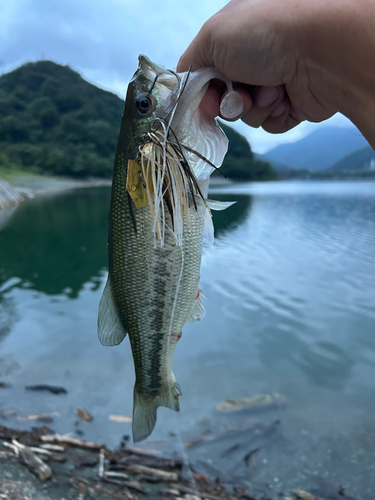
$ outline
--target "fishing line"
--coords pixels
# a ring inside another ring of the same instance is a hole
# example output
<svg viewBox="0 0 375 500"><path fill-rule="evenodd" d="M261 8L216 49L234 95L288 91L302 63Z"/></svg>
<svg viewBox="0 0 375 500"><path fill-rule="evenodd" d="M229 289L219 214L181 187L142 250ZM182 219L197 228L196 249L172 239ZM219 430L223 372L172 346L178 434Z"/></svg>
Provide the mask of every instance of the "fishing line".
<svg viewBox="0 0 375 500"><path fill-rule="evenodd" d="M160 73L156 75L150 88L149 92L147 93L147 97L149 97L151 93L155 86L156 82L159 77L160 75L161 77L161 73Z"/></svg>
<svg viewBox="0 0 375 500"><path fill-rule="evenodd" d="M176 290L175 298L172 310L170 325L169 330L168 342L170 343L170 337L173 332L172 331L172 325L174 320L176 305L178 297L180 286L182 280L182 276L184 268L184 255L182 247L177 245L177 246L180 250L181 256L181 263L179 277L177 285ZM174 256L174 261L175 259L175 254ZM180 332L176 332L174 333L178 333Z"/></svg>

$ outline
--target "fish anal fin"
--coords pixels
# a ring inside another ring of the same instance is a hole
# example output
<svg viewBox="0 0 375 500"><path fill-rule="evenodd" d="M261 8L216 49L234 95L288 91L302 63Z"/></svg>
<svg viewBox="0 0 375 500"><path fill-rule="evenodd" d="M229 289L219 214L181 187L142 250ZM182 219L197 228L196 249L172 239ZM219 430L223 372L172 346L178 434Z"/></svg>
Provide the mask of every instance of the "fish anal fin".
<svg viewBox="0 0 375 500"><path fill-rule="evenodd" d="M198 290L197 296L194 302L193 306L188 315L186 322L190 323L201 320L205 315L205 310L203 305L200 299L200 296L203 296L203 292L199 289Z"/></svg>
<svg viewBox="0 0 375 500"><path fill-rule="evenodd" d="M109 276L99 305L98 322L98 337L102 345L109 346L114 346L120 344L125 337L127 332L122 324L120 317L114 298L112 288L111 277Z"/></svg>

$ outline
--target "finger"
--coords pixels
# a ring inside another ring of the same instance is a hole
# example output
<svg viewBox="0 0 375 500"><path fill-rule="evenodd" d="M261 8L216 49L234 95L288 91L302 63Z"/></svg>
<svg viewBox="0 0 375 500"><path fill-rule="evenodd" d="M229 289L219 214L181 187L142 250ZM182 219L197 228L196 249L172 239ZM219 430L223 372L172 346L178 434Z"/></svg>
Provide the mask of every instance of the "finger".
<svg viewBox="0 0 375 500"><path fill-rule="evenodd" d="M275 87L271 86L259 86L255 88L252 94L252 104L251 108L247 108L247 112L242 116L242 120L248 125L255 128L260 127L265 121L275 110L279 105L283 99L285 94L284 85L280 85Z"/></svg>
<svg viewBox="0 0 375 500"><path fill-rule="evenodd" d="M214 118L218 116L227 121L235 121L240 118L244 114L248 112L252 105L252 100L249 92L243 86L234 85L234 91L239 94L242 101L242 107L243 109L242 114L231 119L223 115L221 107L223 100L229 93L223 90L227 89L225 85L221 80L212 80L209 87L200 104L200 110L207 116Z"/></svg>
<svg viewBox="0 0 375 500"><path fill-rule="evenodd" d="M288 97L286 95L283 100L279 103L275 109L267 119L263 122L262 127L264 130L272 134L283 133L291 129L300 124L302 120L298 116L293 107Z"/></svg>
<svg viewBox="0 0 375 500"><path fill-rule="evenodd" d="M200 110L207 116L213 118L219 116L220 112L220 102L221 98L225 85L222 81L218 80L212 80L201 102L200 106Z"/></svg>

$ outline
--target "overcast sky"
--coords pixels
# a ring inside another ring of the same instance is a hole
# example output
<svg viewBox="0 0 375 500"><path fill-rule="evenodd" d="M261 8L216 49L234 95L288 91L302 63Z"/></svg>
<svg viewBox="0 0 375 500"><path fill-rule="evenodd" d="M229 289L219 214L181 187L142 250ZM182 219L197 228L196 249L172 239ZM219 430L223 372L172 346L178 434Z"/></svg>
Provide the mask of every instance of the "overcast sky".
<svg viewBox="0 0 375 500"><path fill-rule="evenodd" d="M49 59L62 64L67 64L82 74L83 77L96 85L116 93L124 98L127 83L137 67L137 58L140 53L145 53L156 62L171 68L175 67L180 56L205 21L228 2L221 0L163 0L158 2L150 0L0 0L0 73L11 70L23 63L43 59ZM260 153L264 152L283 142L292 142L306 135L321 125L304 123L288 133L280 135L271 135L260 129L251 129L238 121L235 126L250 142L253 150ZM324 124L328 124L350 127L350 122L342 116L337 115Z"/></svg>

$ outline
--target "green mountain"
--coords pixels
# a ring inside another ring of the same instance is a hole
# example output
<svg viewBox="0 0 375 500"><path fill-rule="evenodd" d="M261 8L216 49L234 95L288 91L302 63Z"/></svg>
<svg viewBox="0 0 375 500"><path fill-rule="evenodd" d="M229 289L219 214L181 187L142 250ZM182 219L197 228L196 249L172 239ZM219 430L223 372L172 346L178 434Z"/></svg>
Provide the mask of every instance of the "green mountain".
<svg viewBox="0 0 375 500"><path fill-rule="evenodd" d="M368 147L363 148L348 155L331 167L329 170L333 172L341 171L357 173L363 171L375 170L373 166L375 162L375 152L371 146L366 146Z"/></svg>
<svg viewBox="0 0 375 500"><path fill-rule="evenodd" d="M124 103L118 96L98 88L86 81L68 66L63 66L50 61L41 61L33 63L28 63L11 72L0 76L0 168L28 170L31 172L80 177L94 176L101 177L111 177ZM222 169L228 177L238 180L265 180L278 176L267 163L255 160L247 141L230 127L222 125L230 139L229 150Z"/></svg>
<svg viewBox="0 0 375 500"><path fill-rule="evenodd" d="M87 82L77 73L67 66L62 66L49 61L40 61L35 63L28 63L11 72L0 76L0 165L52 174L84 177L89 176L102 176L107 177L111 176L123 104L118 96L100 89Z"/></svg>
<svg viewBox="0 0 375 500"><path fill-rule="evenodd" d="M262 159L268 161L277 168L275 162L280 163L294 170L307 170L311 172L316 172L325 170L330 168L347 155L355 151L368 146L368 142L354 126L350 128L325 126L318 129L304 138L292 143L281 144L263 155Z"/></svg>
<svg viewBox="0 0 375 500"><path fill-rule="evenodd" d="M220 125L229 139L229 144L228 151L220 171L224 173L229 178L233 180L246 181L261 181L278 179L278 174L270 165L267 161L257 159L251 149L251 146L245 138L232 128L220 121ZM215 176L219 174L214 173Z"/></svg>

